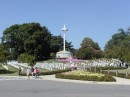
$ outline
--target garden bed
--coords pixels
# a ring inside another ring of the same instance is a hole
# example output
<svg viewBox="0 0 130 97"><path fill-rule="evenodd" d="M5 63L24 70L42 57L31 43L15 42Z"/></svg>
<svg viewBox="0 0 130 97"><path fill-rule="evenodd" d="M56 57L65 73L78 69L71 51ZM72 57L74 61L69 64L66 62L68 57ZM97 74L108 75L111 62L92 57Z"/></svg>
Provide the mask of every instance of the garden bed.
<svg viewBox="0 0 130 97"><path fill-rule="evenodd" d="M74 71L67 72L63 73L60 73L56 74L56 78L71 79L75 80L79 80L94 81L100 81L111 82L115 81L114 82L116 81L115 78L111 77L113 76L102 74L89 72L81 70L76 70Z"/></svg>

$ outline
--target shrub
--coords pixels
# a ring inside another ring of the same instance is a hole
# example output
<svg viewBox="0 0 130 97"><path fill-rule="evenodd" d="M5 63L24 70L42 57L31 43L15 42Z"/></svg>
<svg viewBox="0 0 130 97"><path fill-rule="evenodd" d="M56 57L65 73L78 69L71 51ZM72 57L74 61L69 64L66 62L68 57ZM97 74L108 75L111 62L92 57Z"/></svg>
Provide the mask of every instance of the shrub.
<svg viewBox="0 0 130 97"><path fill-rule="evenodd" d="M103 75L103 81L108 82L114 81L115 83L116 79L109 75L105 75L104 77Z"/></svg>
<svg viewBox="0 0 130 97"><path fill-rule="evenodd" d="M61 73L59 73L54 76L57 78L70 79L77 80L81 80L94 81L108 81L106 82L110 81L108 82L115 81L116 81L115 78L111 77L113 76L108 75L100 76L102 77L94 76L82 75L78 76L80 75L74 75Z"/></svg>

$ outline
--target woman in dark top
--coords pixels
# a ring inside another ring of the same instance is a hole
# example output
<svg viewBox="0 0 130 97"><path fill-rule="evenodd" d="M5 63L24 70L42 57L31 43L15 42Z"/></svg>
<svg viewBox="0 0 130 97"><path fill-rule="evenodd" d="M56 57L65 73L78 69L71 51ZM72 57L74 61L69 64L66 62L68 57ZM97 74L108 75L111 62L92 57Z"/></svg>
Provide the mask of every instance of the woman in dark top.
<svg viewBox="0 0 130 97"><path fill-rule="evenodd" d="M34 69L32 65L31 70L32 76L33 78L34 73Z"/></svg>
<svg viewBox="0 0 130 97"><path fill-rule="evenodd" d="M22 70L20 66L19 68L19 73L18 71L19 77L22 75Z"/></svg>

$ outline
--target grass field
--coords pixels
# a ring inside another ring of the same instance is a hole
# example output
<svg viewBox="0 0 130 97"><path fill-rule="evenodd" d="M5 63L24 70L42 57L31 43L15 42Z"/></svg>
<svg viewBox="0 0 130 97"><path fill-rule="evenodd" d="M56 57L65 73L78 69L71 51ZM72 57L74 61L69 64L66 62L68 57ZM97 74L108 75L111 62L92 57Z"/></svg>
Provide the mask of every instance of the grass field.
<svg viewBox="0 0 130 97"><path fill-rule="evenodd" d="M124 73L124 75L127 71L130 75L130 69L118 69L116 70L109 70L111 72L117 72L118 70L118 73ZM107 70L103 70L106 71L107 71Z"/></svg>
<svg viewBox="0 0 130 97"><path fill-rule="evenodd" d="M1 64L0 66L0 76L14 76L18 75L18 69L13 67L9 65L8 64L8 69L10 70L6 70Z"/></svg>
<svg viewBox="0 0 130 97"><path fill-rule="evenodd" d="M1 64L0 67L0 76L18 76L18 69L10 65L7 65L9 70L6 70ZM45 74L49 74L49 72L54 73L52 72L54 71L58 71L60 70L55 68L53 69L52 70L52 71L50 70L45 69L41 68L39 68L39 74L41 75ZM26 67L24 67L20 66L23 68L22 75L24 75L25 77L26 73ZM31 73L30 74L31 76Z"/></svg>

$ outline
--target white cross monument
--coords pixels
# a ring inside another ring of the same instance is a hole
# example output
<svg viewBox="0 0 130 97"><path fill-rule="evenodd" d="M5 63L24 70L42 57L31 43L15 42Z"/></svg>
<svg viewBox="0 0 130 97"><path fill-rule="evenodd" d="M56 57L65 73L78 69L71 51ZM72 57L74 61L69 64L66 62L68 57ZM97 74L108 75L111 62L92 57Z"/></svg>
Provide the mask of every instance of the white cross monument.
<svg viewBox="0 0 130 97"><path fill-rule="evenodd" d="M57 52L56 57L56 58L61 59L72 58L72 53L68 51L66 51L65 46L65 35L68 30L66 27L66 25L63 25L65 26L61 29L64 33L64 37L63 46L63 51L61 51Z"/></svg>

